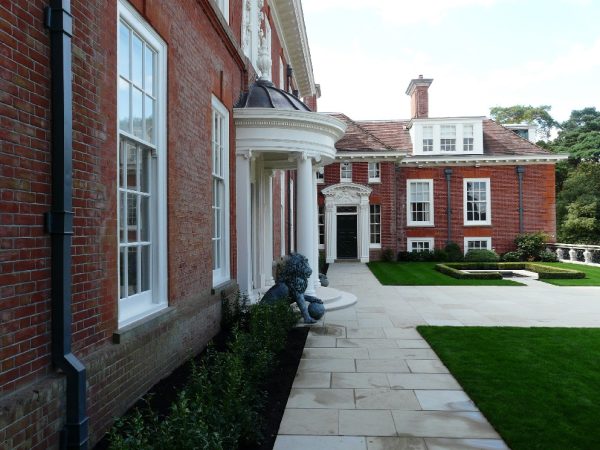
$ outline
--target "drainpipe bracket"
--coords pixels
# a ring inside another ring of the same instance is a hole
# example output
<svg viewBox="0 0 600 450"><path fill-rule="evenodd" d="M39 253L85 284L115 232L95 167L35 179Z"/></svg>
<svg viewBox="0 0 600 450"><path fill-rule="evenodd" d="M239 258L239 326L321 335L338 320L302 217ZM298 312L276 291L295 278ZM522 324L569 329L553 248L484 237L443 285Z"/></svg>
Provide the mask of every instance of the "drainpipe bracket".
<svg viewBox="0 0 600 450"><path fill-rule="evenodd" d="M51 211L44 214L45 220L45 228L47 233L52 234L73 235L73 213L68 211Z"/></svg>
<svg viewBox="0 0 600 450"><path fill-rule="evenodd" d="M73 19L70 10L69 0L60 0L52 2L54 6L46 7L45 10L45 18L44 25L51 31L66 33L69 37L72 37L72 28ZM57 8L56 3L60 4Z"/></svg>

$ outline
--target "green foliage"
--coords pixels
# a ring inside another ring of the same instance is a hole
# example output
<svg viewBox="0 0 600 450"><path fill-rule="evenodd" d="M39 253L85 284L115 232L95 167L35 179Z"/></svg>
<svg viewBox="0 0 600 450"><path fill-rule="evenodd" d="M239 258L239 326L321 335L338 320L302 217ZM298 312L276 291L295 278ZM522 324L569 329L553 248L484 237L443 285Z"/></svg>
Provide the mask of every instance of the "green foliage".
<svg viewBox="0 0 600 450"><path fill-rule="evenodd" d="M539 257L540 261L547 262L557 262L558 260L556 253L549 250L542 250L544 251L540 252Z"/></svg>
<svg viewBox="0 0 600 450"><path fill-rule="evenodd" d="M544 232L536 232L534 233L524 233L517 236L514 241L517 248L517 252L519 252L522 260L530 261L539 260L540 258L540 253L545 250L548 237Z"/></svg>
<svg viewBox="0 0 600 450"><path fill-rule="evenodd" d="M536 107L529 105L516 105L508 107L503 107L497 106L490 108L490 117L496 121L503 124L514 124L519 123L536 124L539 128L538 133L544 138L549 139L552 127L558 126L558 123L554 120L550 114L551 106L547 105L543 105Z"/></svg>
<svg viewBox="0 0 600 450"><path fill-rule="evenodd" d="M497 253L493 250L481 249L471 249L465 254L464 260L470 262L491 262L498 261L499 257Z"/></svg>
<svg viewBox="0 0 600 450"><path fill-rule="evenodd" d="M456 279L465 280L502 280L502 275L498 272L490 272L468 273L446 264L436 264L436 270L447 275L452 277Z"/></svg>
<svg viewBox="0 0 600 450"><path fill-rule="evenodd" d="M394 253L392 249L388 248L387 248L383 250L381 254L381 260L387 262L392 262L394 259Z"/></svg>
<svg viewBox="0 0 600 450"><path fill-rule="evenodd" d="M502 261L511 262L517 262L522 260L522 256L521 252L517 251L506 252L502 257Z"/></svg>
<svg viewBox="0 0 600 450"><path fill-rule="evenodd" d="M458 244L454 242L450 242L445 246L444 250L447 254L447 261L454 262L458 262L463 261L464 257L462 250Z"/></svg>
<svg viewBox="0 0 600 450"><path fill-rule="evenodd" d="M569 119L560 125L561 130L558 136L551 144L550 148L556 152L567 153L580 160L599 162L600 158L600 111L597 111L595 107L590 107L580 110L573 110Z"/></svg>
<svg viewBox="0 0 600 450"><path fill-rule="evenodd" d="M583 162L570 171L562 186L562 190L557 194L557 210L558 238L561 242L579 244L591 244L600 243L600 163Z"/></svg>
<svg viewBox="0 0 600 450"><path fill-rule="evenodd" d="M231 337L226 347L226 351L220 352L210 345L200 364L193 366L190 378L165 417L160 417L148 407L143 413L137 409L127 418L118 421L110 434L110 450L209 449L231 449L240 446L253 446L261 440L261 409L264 405L266 396L264 379L274 368L277 354L284 350L288 331L298 322L298 316L286 303L280 302L273 305L259 304L249 306L243 297L238 296L235 301L225 302L223 310L224 324L230 327Z"/></svg>
<svg viewBox="0 0 600 450"><path fill-rule="evenodd" d="M483 277L479 277L485 273L466 273L461 271L468 270L488 270L497 272L517 270L525 270L537 273L540 279L582 279L586 277L586 273L578 270L574 270L570 268L553 266L529 262L466 262L462 263L454 263L438 264L435 269L457 279L486 279Z"/></svg>

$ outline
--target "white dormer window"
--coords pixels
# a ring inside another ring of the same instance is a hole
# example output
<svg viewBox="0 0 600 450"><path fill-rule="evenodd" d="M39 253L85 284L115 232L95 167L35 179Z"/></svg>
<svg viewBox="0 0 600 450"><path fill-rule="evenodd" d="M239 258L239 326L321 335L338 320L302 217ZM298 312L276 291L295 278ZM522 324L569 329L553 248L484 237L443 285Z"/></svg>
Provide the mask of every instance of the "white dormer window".
<svg viewBox="0 0 600 450"><path fill-rule="evenodd" d="M437 155L460 154L479 155L483 154L483 117L465 117L461 118L421 118L413 119L410 129L411 138L413 143L413 155Z"/></svg>
<svg viewBox="0 0 600 450"><path fill-rule="evenodd" d="M443 153L445 151L448 152L452 152L456 151L456 125L442 125L440 132L441 133L440 138L440 149Z"/></svg>
<svg viewBox="0 0 600 450"><path fill-rule="evenodd" d="M422 142L423 148L423 152L429 152L433 151L434 145L433 126L423 126L423 138Z"/></svg>
<svg viewBox="0 0 600 450"><path fill-rule="evenodd" d="M474 140L473 133L473 125L468 125L468 124L463 126L463 151L473 151Z"/></svg>
<svg viewBox="0 0 600 450"><path fill-rule="evenodd" d="M378 162L369 162L368 165L368 179L369 183L376 183L381 181L380 168L380 163Z"/></svg>
<svg viewBox="0 0 600 450"><path fill-rule="evenodd" d="M348 162L342 162L340 165L340 178L341 182L352 182L352 164Z"/></svg>

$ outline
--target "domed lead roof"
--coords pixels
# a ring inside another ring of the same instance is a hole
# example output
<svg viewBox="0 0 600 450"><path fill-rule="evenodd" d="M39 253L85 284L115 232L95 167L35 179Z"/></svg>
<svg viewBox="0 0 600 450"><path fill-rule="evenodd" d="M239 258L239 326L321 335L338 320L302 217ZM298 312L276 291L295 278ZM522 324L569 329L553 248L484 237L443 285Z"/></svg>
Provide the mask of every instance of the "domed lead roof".
<svg viewBox="0 0 600 450"><path fill-rule="evenodd" d="M283 90L279 89L269 80L259 79L249 87L248 91L243 93L234 108L269 108L281 110L288 110L311 111L311 109L296 97Z"/></svg>

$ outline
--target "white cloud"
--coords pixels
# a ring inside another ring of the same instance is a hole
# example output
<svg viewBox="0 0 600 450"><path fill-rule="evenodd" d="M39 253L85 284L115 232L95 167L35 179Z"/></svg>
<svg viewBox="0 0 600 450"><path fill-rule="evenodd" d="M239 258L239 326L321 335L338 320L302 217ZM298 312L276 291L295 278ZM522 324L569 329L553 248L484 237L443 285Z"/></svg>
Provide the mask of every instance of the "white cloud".
<svg viewBox="0 0 600 450"><path fill-rule="evenodd" d="M303 8L305 12L310 13L322 12L333 10L340 12L347 11L372 11L379 16L386 22L396 24L415 24L422 23L437 24L449 11L477 6L491 6L501 0L428 0L426 4L422 2L411 0L371 0L367 3L362 0L303 0ZM583 0L570 0L574 2Z"/></svg>

